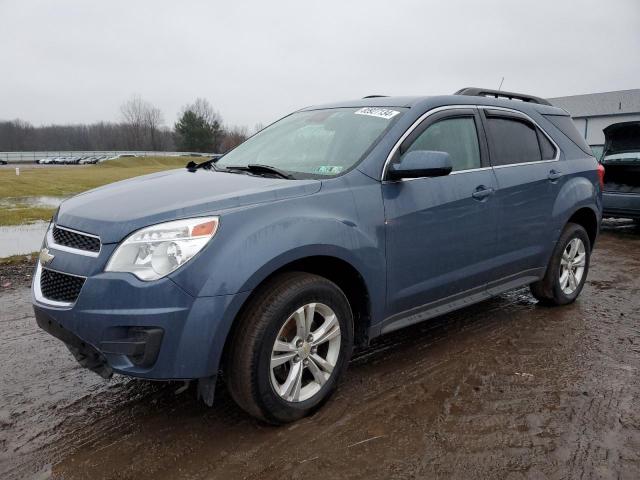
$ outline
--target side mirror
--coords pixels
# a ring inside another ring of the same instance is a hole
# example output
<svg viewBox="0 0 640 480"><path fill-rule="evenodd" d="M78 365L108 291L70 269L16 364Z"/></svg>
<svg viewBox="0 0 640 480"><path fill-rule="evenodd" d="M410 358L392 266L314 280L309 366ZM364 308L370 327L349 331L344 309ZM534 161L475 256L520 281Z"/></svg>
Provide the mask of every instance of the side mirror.
<svg viewBox="0 0 640 480"><path fill-rule="evenodd" d="M411 178L430 177L447 176L453 169L448 152L416 150L409 152L402 157L400 162L391 164L388 170L389 178L394 179Z"/></svg>

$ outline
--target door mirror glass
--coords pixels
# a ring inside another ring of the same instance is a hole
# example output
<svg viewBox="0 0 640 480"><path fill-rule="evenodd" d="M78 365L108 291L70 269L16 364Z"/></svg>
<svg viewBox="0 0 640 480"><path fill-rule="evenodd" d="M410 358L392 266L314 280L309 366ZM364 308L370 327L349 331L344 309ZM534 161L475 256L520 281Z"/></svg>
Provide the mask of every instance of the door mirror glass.
<svg viewBox="0 0 640 480"><path fill-rule="evenodd" d="M388 170L388 174L391 179L431 177L445 176L452 172L452 164L448 153L439 151L415 150L408 152L402 156L399 162L391 164Z"/></svg>

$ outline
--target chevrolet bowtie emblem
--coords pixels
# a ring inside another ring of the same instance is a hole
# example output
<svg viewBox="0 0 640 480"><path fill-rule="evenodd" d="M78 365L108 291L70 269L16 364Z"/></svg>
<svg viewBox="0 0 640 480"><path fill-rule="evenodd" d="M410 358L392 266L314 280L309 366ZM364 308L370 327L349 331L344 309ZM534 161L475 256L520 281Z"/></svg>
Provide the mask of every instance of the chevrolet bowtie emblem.
<svg viewBox="0 0 640 480"><path fill-rule="evenodd" d="M48 248L44 247L46 248L42 248L39 254L39 260L41 264L42 265L46 265L50 263L54 258L54 255L49 252Z"/></svg>

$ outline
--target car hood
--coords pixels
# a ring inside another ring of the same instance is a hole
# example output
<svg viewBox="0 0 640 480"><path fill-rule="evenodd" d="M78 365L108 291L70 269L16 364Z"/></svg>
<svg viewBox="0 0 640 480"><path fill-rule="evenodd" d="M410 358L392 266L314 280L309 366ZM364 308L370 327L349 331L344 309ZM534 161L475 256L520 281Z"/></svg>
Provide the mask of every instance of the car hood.
<svg viewBox="0 0 640 480"><path fill-rule="evenodd" d="M624 122L611 125L607 127L603 130L605 137L605 143L603 155L611 155L628 152L640 152L640 121L635 121L631 122Z"/></svg>
<svg viewBox="0 0 640 480"><path fill-rule="evenodd" d="M185 170L171 170L118 182L83 193L63 202L57 215L56 223L62 226L100 236L103 243L116 243L132 232L149 225L189 217L217 214L227 209L314 194L321 188L321 182L317 180L290 180L249 175L197 170L193 172Z"/></svg>

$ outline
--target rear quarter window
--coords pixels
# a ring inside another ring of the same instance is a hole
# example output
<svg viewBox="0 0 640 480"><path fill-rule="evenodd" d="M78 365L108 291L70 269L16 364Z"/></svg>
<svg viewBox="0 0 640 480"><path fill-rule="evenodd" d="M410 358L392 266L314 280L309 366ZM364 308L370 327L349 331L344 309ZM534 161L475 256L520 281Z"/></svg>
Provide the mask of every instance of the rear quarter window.
<svg viewBox="0 0 640 480"><path fill-rule="evenodd" d="M593 153L583 136L578 131L570 116L552 115L543 115L549 121L582 150L589 155L593 155Z"/></svg>
<svg viewBox="0 0 640 480"><path fill-rule="evenodd" d="M556 154L556 148L547 137L540 129L536 129L540 146L542 156L542 160L551 160L555 158Z"/></svg>

